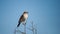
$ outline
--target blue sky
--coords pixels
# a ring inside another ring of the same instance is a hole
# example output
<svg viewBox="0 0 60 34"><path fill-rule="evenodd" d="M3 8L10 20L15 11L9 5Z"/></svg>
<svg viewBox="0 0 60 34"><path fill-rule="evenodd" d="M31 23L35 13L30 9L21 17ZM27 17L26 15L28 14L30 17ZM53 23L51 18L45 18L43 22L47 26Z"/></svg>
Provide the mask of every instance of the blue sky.
<svg viewBox="0 0 60 34"><path fill-rule="evenodd" d="M29 13L29 16L27 22L27 27L30 27L30 21L31 21L35 22L33 23L36 24L37 28L37 33L40 34L60 34L60 1L58 0L0 0L0 34L13 34L13 32L15 28L18 23L19 18L26 9ZM26 31L31 34L33 34L29 31ZM21 27L22 27L22 26L21 25Z"/></svg>

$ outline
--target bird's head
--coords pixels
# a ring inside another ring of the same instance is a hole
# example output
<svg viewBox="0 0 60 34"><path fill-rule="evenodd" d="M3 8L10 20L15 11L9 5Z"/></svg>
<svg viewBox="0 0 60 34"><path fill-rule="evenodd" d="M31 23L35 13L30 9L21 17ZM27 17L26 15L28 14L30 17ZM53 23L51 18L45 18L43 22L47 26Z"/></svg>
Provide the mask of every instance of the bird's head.
<svg viewBox="0 0 60 34"><path fill-rule="evenodd" d="M23 14L24 18L27 19L28 17L28 12L25 11Z"/></svg>

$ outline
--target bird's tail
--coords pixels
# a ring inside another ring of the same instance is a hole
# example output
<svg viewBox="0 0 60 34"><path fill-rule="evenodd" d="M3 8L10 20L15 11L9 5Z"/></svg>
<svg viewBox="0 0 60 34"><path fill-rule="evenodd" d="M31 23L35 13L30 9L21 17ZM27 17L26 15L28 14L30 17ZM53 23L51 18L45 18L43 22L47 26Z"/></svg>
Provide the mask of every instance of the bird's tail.
<svg viewBox="0 0 60 34"><path fill-rule="evenodd" d="M19 27L21 23L22 22L18 22L17 28L18 27Z"/></svg>

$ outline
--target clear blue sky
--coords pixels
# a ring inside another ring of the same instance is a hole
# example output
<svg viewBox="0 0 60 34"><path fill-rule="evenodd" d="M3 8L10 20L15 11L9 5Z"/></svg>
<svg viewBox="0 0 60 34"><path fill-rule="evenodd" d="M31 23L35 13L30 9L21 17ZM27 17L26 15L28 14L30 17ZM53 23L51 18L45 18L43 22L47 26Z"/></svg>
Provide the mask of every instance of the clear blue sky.
<svg viewBox="0 0 60 34"><path fill-rule="evenodd" d="M60 1L58 0L0 0L0 34L13 34L14 29L18 23L19 17L21 16L25 9L26 10L29 12L29 16L27 22L27 28L30 24L30 20L31 21L35 22L33 23L37 25L37 30L38 34L60 34ZM29 31L27 32L31 34Z"/></svg>

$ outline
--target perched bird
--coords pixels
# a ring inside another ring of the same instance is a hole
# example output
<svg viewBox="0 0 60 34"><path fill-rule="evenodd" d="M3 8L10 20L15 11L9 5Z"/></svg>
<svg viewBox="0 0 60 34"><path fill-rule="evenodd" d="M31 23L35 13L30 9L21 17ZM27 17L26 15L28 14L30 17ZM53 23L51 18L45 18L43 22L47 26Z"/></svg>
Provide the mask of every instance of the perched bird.
<svg viewBox="0 0 60 34"><path fill-rule="evenodd" d="M28 12L24 12L21 16L18 22L17 28L18 26L19 28L19 26L21 23L26 21L28 17ZM25 22L25 24L26 24L26 23Z"/></svg>

